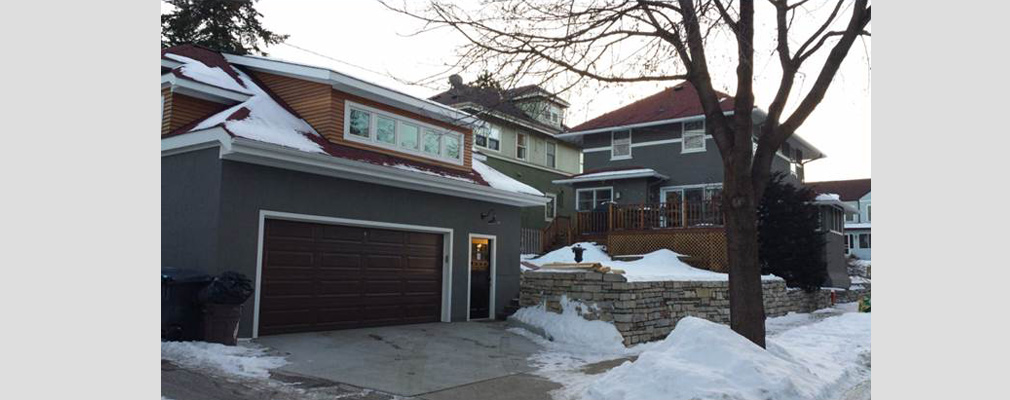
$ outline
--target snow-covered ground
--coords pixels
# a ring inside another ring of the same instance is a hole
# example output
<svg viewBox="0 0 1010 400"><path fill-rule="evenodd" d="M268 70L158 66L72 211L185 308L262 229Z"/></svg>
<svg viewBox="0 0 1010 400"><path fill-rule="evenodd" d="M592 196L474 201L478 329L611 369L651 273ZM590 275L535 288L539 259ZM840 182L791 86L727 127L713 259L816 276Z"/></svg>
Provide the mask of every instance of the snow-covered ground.
<svg viewBox="0 0 1010 400"><path fill-rule="evenodd" d="M287 361L282 357L268 355L265 348L249 343L242 343L237 346L228 346L216 343L198 342L162 342L161 358L171 361L183 366L198 369L209 369L230 375L249 378L269 378L269 370L286 365Z"/></svg>
<svg viewBox="0 0 1010 400"><path fill-rule="evenodd" d="M641 259L633 261L625 261L613 260L599 245L589 242L580 242L551 252L537 258L522 259L541 267L541 271L557 272L561 271L572 272L582 272L577 270L552 270L544 266L551 263L575 263L574 254L571 249L575 246L580 246L585 249L582 262L587 263L600 263L611 268L625 270L624 275L629 282L640 281L724 281L728 280L728 274L709 271L692 267L681 260L682 255L667 249L663 249L643 255ZM764 275L763 280L777 280L782 279L772 275Z"/></svg>
<svg viewBox="0 0 1010 400"><path fill-rule="evenodd" d="M662 399L839 399L858 385L868 385L870 370L870 314L856 313L854 304L845 304L808 314L793 314L768 320L768 350L762 349L722 325L691 317L680 320L676 328L665 340L624 348L617 330L609 323L581 319L578 302L563 301L564 314L549 313L541 307L520 309L516 318L528 324L539 327L553 337L553 342L518 328L512 330L543 344L545 350L533 356L532 361L540 368L538 373L565 386L552 394L559 399L635 400ZM591 375L583 371L584 365L621 358L630 360L604 373Z"/></svg>

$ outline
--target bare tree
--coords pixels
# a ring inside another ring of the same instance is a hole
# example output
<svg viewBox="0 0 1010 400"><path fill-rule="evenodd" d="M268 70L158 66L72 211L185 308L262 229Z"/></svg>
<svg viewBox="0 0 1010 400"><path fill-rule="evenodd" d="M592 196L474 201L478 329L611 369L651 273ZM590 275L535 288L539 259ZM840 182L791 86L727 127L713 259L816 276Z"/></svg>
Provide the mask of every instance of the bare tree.
<svg viewBox="0 0 1010 400"><path fill-rule="evenodd" d="M379 0L391 9L426 21L425 29L451 28L469 41L460 51L456 66L462 68L494 62L504 82L528 77L545 81L566 76L565 90L583 81L611 83L687 80L696 88L705 113L707 133L715 139L724 165L724 209L728 247L731 328L760 346L765 344L764 312L758 253L756 209L768 181L774 154L818 106L857 38L867 35L872 12L868 0L840 0L830 3L808 4L808 0L768 0L776 12L773 34L782 75L776 95L766 109L768 114L759 131L757 151L753 152L755 2L751 1L705 0L484 0L476 11L448 2L433 0L421 10L410 10L405 3L395 5ZM709 68L722 41L737 44L726 56L736 64L735 107L732 113L722 112ZM812 85L796 99L795 108L785 116L800 70L820 49L831 48L826 57L817 58L816 78ZM814 11L825 11L815 31L799 36L791 32L795 18L813 18Z"/></svg>

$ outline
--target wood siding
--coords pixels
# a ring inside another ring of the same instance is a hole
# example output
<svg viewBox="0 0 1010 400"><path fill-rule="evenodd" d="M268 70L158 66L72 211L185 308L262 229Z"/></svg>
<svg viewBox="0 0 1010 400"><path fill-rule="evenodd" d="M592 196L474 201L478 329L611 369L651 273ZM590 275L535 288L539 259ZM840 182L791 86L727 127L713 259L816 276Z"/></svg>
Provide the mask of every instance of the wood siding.
<svg viewBox="0 0 1010 400"><path fill-rule="evenodd" d="M333 89L329 85L300 79L261 72L253 72L254 76L285 102L318 132L331 142L342 145L393 155L398 157L468 172L472 167L472 130L447 123ZM343 139L345 99L347 100L463 134L463 166L424 157Z"/></svg>
<svg viewBox="0 0 1010 400"><path fill-rule="evenodd" d="M226 105L172 92L169 88L163 88L162 93L164 100L162 114L162 135L167 134L186 125L224 110L228 106Z"/></svg>

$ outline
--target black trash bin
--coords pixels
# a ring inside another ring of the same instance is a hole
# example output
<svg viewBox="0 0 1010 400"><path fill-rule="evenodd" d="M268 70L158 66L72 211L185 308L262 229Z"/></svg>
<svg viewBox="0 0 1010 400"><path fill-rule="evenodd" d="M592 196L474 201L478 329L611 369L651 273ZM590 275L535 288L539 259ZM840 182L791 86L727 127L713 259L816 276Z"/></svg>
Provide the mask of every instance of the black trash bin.
<svg viewBox="0 0 1010 400"><path fill-rule="evenodd" d="M198 298L200 291L211 282L212 277L198 270L162 267L162 295L161 299L162 325L161 330L162 340L177 341L184 341L203 340L202 317L202 308Z"/></svg>
<svg viewBox="0 0 1010 400"><path fill-rule="evenodd" d="M252 281L240 273L228 271L216 277L199 292L198 298L203 308L203 340L214 343L219 343L232 346L237 344L237 336L242 313L242 306L253 293Z"/></svg>

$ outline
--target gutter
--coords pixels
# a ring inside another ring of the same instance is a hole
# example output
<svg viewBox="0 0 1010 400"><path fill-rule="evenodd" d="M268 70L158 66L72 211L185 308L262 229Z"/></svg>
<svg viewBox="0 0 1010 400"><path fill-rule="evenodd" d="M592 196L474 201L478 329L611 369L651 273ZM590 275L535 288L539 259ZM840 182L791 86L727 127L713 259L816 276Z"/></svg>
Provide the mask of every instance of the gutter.
<svg viewBox="0 0 1010 400"><path fill-rule="evenodd" d="M645 122L639 123L592 129L583 131L575 131L557 135L556 137L561 138L574 137L589 134L605 132L616 130L639 128L694 120L704 119L706 117L702 114L671 119ZM724 112L724 115L734 115L734 110Z"/></svg>
<svg viewBox="0 0 1010 400"><path fill-rule="evenodd" d="M434 193L520 207L545 206L551 199L547 197L507 191L460 180L399 169L392 167L340 158L323 153L310 153L287 147L229 135L220 127L162 139L162 157L197 150L220 146L220 159L243 162L388 186Z"/></svg>
<svg viewBox="0 0 1010 400"><path fill-rule="evenodd" d="M631 174L594 177L576 177L568 179L555 180L551 183L558 184L567 184L585 182L590 182L612 180L616 180L640 178L645 178L654 177L663 180L669 179L668 177L655 171L649 172L642 172Z"/></svg>

